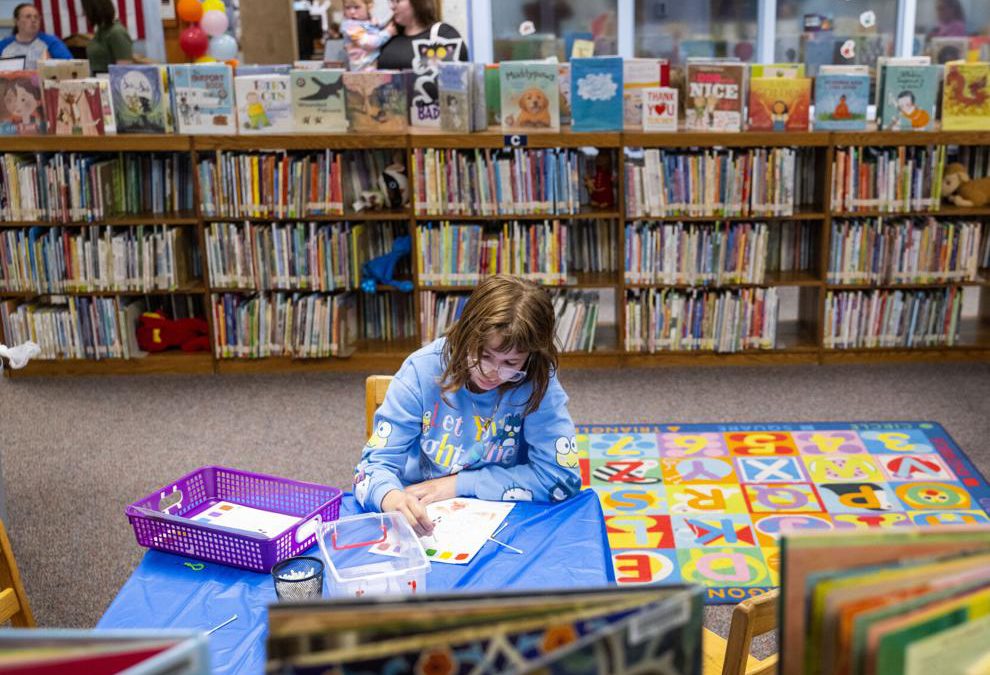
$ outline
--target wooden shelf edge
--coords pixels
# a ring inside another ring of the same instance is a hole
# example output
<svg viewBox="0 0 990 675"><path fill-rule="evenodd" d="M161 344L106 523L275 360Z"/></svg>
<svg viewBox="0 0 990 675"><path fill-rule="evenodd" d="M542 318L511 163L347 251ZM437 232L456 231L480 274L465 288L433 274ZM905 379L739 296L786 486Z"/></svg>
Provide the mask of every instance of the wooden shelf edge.
<svg viewBox="0 0 990 675"><path fill-rule="evenodd" d="M134 375L198 375L213 374L215 370L212 355L206 352L186 353L179 351L170 351L141 358L129 359L107 359L98 361L82 359L62 360L33 360L21 370L4 369L4 374L10 378L17 379L41 376Z"/></svg>

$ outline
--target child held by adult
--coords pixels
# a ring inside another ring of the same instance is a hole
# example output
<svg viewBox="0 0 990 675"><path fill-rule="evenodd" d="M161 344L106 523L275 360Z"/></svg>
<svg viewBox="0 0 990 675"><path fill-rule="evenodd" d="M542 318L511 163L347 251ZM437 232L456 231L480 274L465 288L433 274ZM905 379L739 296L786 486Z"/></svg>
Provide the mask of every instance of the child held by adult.
<svg viewBox="0 0 990 675"><path fill-rule="evenodd" d="M371 15L374 0L344 0L344 20L341 25L341 33L345 41L345 49L348 59L348 69L353 72L375 70L381 49L396 33L395 27L391 22L382 27L374 22Z"/></svg>
<svg viewBox="0 0 990 675"><path fill-rule="evenodd" d="M430 533L434 527L424 508L433 502L458 496L495 500L558 502L577 494L581 485L574 425L567 410L568 398L558 380L553 305L546 289L513 276L497 275L484 280L471 294L459 320L440 338L409 356L398 372L374 418L374 432L365 447L354 477L354 496L367 511L400 511L420 535Z"/></svg>

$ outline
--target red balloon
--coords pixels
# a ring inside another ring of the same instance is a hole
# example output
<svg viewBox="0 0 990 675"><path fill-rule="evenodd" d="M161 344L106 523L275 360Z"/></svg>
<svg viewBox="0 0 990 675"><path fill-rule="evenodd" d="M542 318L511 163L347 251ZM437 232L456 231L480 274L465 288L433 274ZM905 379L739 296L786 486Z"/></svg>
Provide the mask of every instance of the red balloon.
<svg viewBox="0 0 990 675"><path fill-rule="evenodd" d="M190 26L181 32L179 38L179 44L184 53L190 58L195 59L207 53L209 46L209 36L198 26Z"/></svg>

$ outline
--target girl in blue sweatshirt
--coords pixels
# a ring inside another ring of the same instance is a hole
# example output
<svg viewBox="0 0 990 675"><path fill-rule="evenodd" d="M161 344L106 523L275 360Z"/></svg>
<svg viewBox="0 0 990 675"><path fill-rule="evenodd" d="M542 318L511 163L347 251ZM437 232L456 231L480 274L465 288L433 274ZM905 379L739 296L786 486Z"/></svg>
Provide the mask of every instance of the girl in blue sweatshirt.
<svg viewBox="0 0 990 675"><path fill-rule="evenodd" d="M581 483L574 426L566 407L568 399L557 378L557 350L554 343L554 311L548 292L534 283L501 274L484 280L471 294L461 316L446 335L409 356L400 368L374 418L374 429L355 472L354 495L367 511L401 511L420 535L433 529L424 507L431 502L459 496L491 500L562 501L579 492Z"/></svg>

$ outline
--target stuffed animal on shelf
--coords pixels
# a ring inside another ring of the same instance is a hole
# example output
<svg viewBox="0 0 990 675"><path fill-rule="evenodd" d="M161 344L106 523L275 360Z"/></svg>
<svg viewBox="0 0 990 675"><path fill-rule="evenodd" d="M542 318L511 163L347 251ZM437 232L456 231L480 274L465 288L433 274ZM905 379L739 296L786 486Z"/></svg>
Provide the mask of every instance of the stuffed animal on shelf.
<svg viewBox="0 0 990 675"><path fill-rule="evenodd" d="M160 312L146 312L139 317L136 330L136 337L139 348L148 352L160 352L172 347L178 347L187 352L208 351L210 347L209 336L209 327L207 321L197 318L191 318L175 320L170 319Z"/></svg>
<svg viewBox="0 0 990 675"><path fill-rule="evenodd" d="M615 206L615 193L613 185L613 174L611 156L603 152L596 156L593 175L585 178L585 184L589 197L589 203L592 208L603 210L612 210Z"/></svg>
<svg viewBox="0 0 990 675"><path fill-rule="evenodd" d="M368 293L376 293L378 284L391 285L403 292L411 292L414 284L410 281L398 281L393 278L396 264L404 257L411 253L411 237L407 235L397 238L394 242L392 251L386 254L365 262L362 266L362 277L361 286L362 290Z"/></svg>
<svg viewBox="0 0 990 675"><path fill-rule="evenodd" d="M409 184L404 165L395 162L384 169L379 178L381 189L362 190L353 205L355 211L372 211L386 209L399 209L405 207L409 199Z"/></svg>
<svg viewBox="0 0 990 675"><path fill-rule="evenodd" d="M982 207L990 203L990 177L971 180L966 168L961 163L951 163L946 167L942 183L942 195L944 199L960 207Z"/></svg>

